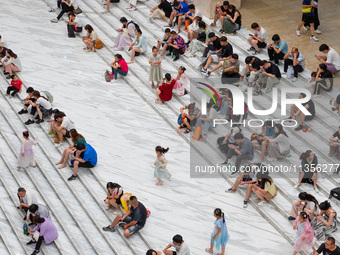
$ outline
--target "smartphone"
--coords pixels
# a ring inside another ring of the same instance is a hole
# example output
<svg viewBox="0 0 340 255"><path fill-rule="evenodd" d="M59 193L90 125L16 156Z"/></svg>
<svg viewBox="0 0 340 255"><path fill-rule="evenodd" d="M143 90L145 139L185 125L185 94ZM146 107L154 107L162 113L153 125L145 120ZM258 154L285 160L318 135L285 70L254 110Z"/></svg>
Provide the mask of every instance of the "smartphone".
<svg viewBox="0 0 340 255"><path fill-rule="evenodd" d="M317 55L314 56L317 57Z"/></svg>
<svg viewBox="0 0 340 255"><path fill-rule="evenodd" d="M253 36L253 34L249 34L249 36Z"/></svg>

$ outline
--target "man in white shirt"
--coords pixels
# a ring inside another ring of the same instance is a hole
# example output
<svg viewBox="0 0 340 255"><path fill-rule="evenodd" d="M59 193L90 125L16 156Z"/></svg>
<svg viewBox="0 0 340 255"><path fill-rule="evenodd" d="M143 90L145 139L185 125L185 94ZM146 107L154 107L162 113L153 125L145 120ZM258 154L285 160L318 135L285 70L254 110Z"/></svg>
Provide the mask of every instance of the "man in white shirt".
<svg viewBox="0 0 340 255"><path fill-rule="evenodd" d="M202 128L202 133L203 139L204 141L207 137L208 132L211 127L213 127L214 123L214 119L218 118L217 117L217 111L212 107L213 105L212 103L208 103L207 106L207 115L200 115L196 124L196 127L201 126Z"/></svg>
<svg viewBox="0 0 340 255"><path fill-rule="evenodd" d="M17 208L20 209L24 210L26 213L26 217L23 219L29 221L30 217L29 218L30 214L29 209L30 205L38 203L36 192L32 191L26 191L24 188L20 187L17 194L19 198L20 204Z"/></svg>
<svg viewBox="0 0 340 255"><path fill-rule="evenodd" d="M188 5L189 10L188 12L183 15L185 16L179 16L178 19L178 31L180 31L180 29L184 19L185 19L185 27L186 29L183 31L187 32L187 27L191 24L196 16L198 16L202 18L202 16L201 12L195 9L195 5L193 4L189 4L191 5Z"/></svg>
<svg viewBox="0 0 340 255"><path fill-rule="evenodd" d="M53 123L53 127L52 128L55 134L56 133L58 135L58 139L55 140L55 146L58 147L60 146L65 139L63 138L70 138L70 131L73 129L75 129L75 125L73 121L63 113L59 112L61 113L57 113L54 118L57 122L58 123Z"/></svg>
<svg viewBox="0 0 340 255"><path fill-rule="evenodd" d="M298 77L298 73L303 71L305 68L305 57L299 52L298 48L294 47L293 47L291 51L287 53L284 57L284 72L286 73L288 69L288 66L293 66L294 73L294 77L292 81L294 82L296 81Z"/></svg>
<svg viewBox="0 0 340 255"><path fill-rule="evenodd" d="M248 42L249 42L251 46L248 50L249 51L254 51L253 55L259 54L259 49L262 48L266 48L268 41L268 35L266 31L263 27L259 26L258 23L253 23L251 26L251 27L254 31L254 35L252 35L248 38Z"/></svg>
<svg viewBox="0 0 340 255"><path fill-rule="evenodd" d="M189 247L183 240L182 236L177 234L173 238L173 242L168 244L168 245L163 251L164 254L167 255L191 255ZM172 247L174 247L176 251L167 250Z"/></svg>
<svg viewBox="0 0 340 255"><path fill-rule="evenodd" d="M336 73L340 72L340 57L338 53L332 48L329 48L329 46L325 44L321 44L319 48L319 51L325 54L327 56L317 56L317 59L321 62L327 65L327 69L334 75Z"/></svg>

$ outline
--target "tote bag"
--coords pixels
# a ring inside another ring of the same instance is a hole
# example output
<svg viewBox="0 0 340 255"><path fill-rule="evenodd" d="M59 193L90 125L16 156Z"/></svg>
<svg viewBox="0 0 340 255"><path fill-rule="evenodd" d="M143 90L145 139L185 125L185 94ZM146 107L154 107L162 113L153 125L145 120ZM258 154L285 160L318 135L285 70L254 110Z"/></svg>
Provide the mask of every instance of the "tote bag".
<svg viewBox="0 0 340 255"><path fill-rule="evenodd" d="M287 72L286 75L287 80L288 79L292 79L294 76L294 71L293 66L289 65L291 66L288 66Z"/></svg>

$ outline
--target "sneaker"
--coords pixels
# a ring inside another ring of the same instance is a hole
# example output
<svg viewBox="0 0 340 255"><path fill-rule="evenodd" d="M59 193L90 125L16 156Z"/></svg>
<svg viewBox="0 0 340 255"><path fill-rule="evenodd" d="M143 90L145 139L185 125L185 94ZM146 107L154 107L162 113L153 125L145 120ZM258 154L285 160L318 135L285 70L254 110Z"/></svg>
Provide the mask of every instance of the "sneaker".
<svg viewBox="0 0 340 255"><path fill-rule="evenodd" d="M207 72L207 68L206 70L203 66L200 70L200 72L206 73Z"/></svg>
<svg viewBox="0 0 340 255"><path fill-rule="evenodd" d="M167 53L169 54L166 54L166 56L171 56L171 53Z"/></svg>
<svg viewBox="0 0 340 255"><path fill-rule="evenodd" d="M55 18L50 21L53 23L58 23L59 20L56 18Z"/></svg>
<svg viewBox="0 0 340 255"><path fill-rule="evenodd" d="M69 181L75 180L78 176L79 175L74 176L73 174L72 176L68 178L68 182Z"/></svg>
<svg viewBox="0 0 340 255"><path fill-rule="evenodd" d="M256 55L260 54L260 52L255 50L252 54L252 55Z"/></svg>
<svg viewBox="0 0 340 255"><path fill-rule="evenodd" d="M315 193L319 193L319 190L317 186L314 186L314 190L317 192Z"/></svg>
<svg viewBox="0 0 340 255"><path fill-rule="evenodd" d="M115 228L112 228L109 226L105 227L103 227L103 231L115 232Z"/></svg>
<svg viewBox="0 0 340 255"><path fill-rule="evenodd" d="M229 163L226 161L222 163L220 164L222 165L227 165Z"/></svg>
<svg viewBox="0 0 340 255"><path fill-rule="evenodd" d="M254 51L256 49L253 47L249 47L251 48L247 49L247 51Z"/></svg>
<svg viewBox="0 0 340 255"><path fill-rule="evenodd" d="M52 8L48 11L51 12L55 12L55 10L56 9Z"/></svg>
<svg viewBox="0 0 340 255"><path fill-rule="evenodd" d="M196 67L197 70L201 70L202 66L203 65L200 65Z"/></svg>
<svg viewBox="0 0 340 255"><path fill-rule="evenodd" d="M303 24L303 29L307 31L311 29L310 28L309 26L304 26Z"/></svg>
<svg viewBox="0 0 340 255"><path fill-rule="evenodd" d="M30 119L28 120L23 124L28 125L35 123L34 120Z"/></svg>
<svg viewBox="0 0 340 255"><path fill-rule="evenodd" d="M11 79L11 77L12 76L8 75L7 74L6 79Z"/></svg>
<svg viewBox="0 0 340 255"><path fill-rule="evenodd" d="M316 42L320 41L318 40L320 39L316 38L314 35L310 37L310 39L315 41Z"/></svg>
<svg viewBox="0 0 340 255"><path fill-rule="evenodd" d="M213 23L210 24L211 27L215 27L216 25Z"/></svg>
<svg viewBox="0 0 340 255"><path fill-rule="evenodd" d="M265 201L260 201L258 204L258 206L261 206L267 202Z"/></svg>
<svg viewBox="0 0 340 255"><path fill-rule="evenodd" d="M314 31L316 32L314 33L320 34L323 32L318 29Z"/></svg>
<svg viewBox="0 0 340 255"><path fill-rule="evenodd" d="M38 120L39 119L39 115L38 115L33 119Z"/></svg>
<svg viewBox="0 0 340 255"><path fill-rule="evenodd" d="M219 33L222 33L224 31L221 29L220 28Z"/></svg>
<svg viewBox="0 0 340 255"><path fill-rule="evenodd" d="M129 9L129 12L136 11L137 11L137 8L135 7L133 7Z"/></svg>
<svg viewBox="0 0 340 255"><path fill-rule="evenodd" d="M288 219L290 221L292 221L296 219L295 217L291 216L289 216Z"/></svg>
<svg viewBox="0 0 340 255"><path fill-rule="evenodd" d="M179 60L179 57L177 56L172 60L175 61Z"/></svg>
<svg viewBox="0 0 340 255"><path fill-rule="evenodd" d="M28 111L24 109L21 110L17 113L20 115L26 113L28 113Z"/></svg>
<svg viewBox="0 0 340 255"><path fill-rule="evenodd" d="M36 121L36 124L39 124L45 121L42 119L40 119Z"/></svg>
<svg viewBox="0 0 340 255"><path fill-rule="evenodd" d="M248 201L246 200L244 200L243 208L247 208L248 204Z"/></svg>
<svg viewBox="0 0 340 255"><path fill-rule="evenodd" d="M30 241L26 243L26 245L30 245L35 243L37 242L33 239L31 240Z"/></svg>
<svg viewBox="0 0 340 255"><path fill-rule="evenodd" d="M208 77L212 74L210 73L212 72L208 71L207 70L206 77Z"/></svg>
<svg viewBox="0 0 340 255"><path fill-rule="evenodd" d="M312 96L313 98L317 98L320 97L320 94L313 94Z"/></svg>
<svg viewBox="0 0 340 255"><path fill-rule="evenodd" d="M39 250L34 250L34 252L30 255L35 255L39 253L41 251Z"/></svg>
<svg viewBox="0 0 340 255"><path fill-rule="evenodd" d="M301 34L300 30L296 30L296 35L298 36L302 35Z"/></svg>
<svg viewBox="0 0 340 255"><path fill-rule="evenodd" d="M294 189L297 189L300 185L301 184L296 184L295 186L294 184Z"/></svg>
<svg viewBox="0 0 340 255"><path fill-rule="evenodd" d="M232 189L233 188L228 188L230 189L226 189L225 192L228 193L234 193L237 191Z"/></svg>
<svg viewBox="0 0 340 255"><path fill-rule="evenodd" d="M299 125L296 129L295 127L295 131L298 131L302 129L302 125Z"/></svg>
<svg viewBox="0 0 340 255"><path fill-rule="evenodd" d="M55 143L55 147L59 147L64 143L60 142L59 143Z"/></svg>
<svg viewBox="0 0 340 255"><path fill-rule="evenodd" d="M118 227L123 227L128 223L124 222L120 222L118 225L120 226Z"/></svg>
<svg viewBox="0 0 340 255"><path fill-rule="evenodd" d="M104 14L109 13L110 13L110 10L106 10L100 13Z"/></svg>
<svg viewBox="0 0 340 255"><path fill-rule="evenodd" d="M164 25L164 27L171 27L171 24L166 23L168 24Z"/></svg>
<svg viewBox="0 0 340 255"><path fill-rule="evenodd" d="M292 82L295 82L299 79L297 77L293 77Z"/></svg>

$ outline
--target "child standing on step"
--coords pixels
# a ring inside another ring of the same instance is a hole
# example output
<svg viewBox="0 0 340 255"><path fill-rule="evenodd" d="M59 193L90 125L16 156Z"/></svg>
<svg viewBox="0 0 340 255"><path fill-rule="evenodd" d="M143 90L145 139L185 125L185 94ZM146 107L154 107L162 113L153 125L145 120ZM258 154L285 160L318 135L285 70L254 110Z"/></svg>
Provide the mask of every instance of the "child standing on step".
<svg viewBox="0 0 340 255"><path fill-rule="evenodd" d="M31 166L35 167L36 165L36 163L34 159L34 155L33 151L32 146L37 144L37 137L34 142L33 140L29 139L29 133L28 131L24 131L23 134L24 139L22 142L20 151L18 159L18 164L17 168L19 169L29 167L27 166Z"/></svg>
<svg viewBox="0 0 340 255"><path fill-rule="evenodd" d="M157 157L157 158L154 164L155 165L154 172L154 177L156 177L158 181L156 184L157 186L162 185L163 185L163 183L162 179L170 179L171 175L168 171L166 167L167 165L167 161L164 155L167 151L168 153L169 148L166 149L160 146L157 146L155 149Z"/></svg>
<svg viewBox="0 0 340 255"><path fill-rule="evenodd" d="M152 83L152 88L155 88L154 82L157 82L157 89L159 86L159 84L162 79L162 75L161 58L159 54L158 55L158 51L157 47L154 46L152 49L152 54L149 58L150 69L149 74L149 81L153 82Z"/></svg>
<svg viewBox="0 0 340 255"><path fill-rule="evenodd" d="M314 241L315 241L313 228L312 228L310 223L308 214L305 212L301 212L299 216L295 220L294 224L293 225L293 229L298 231L297 235L293 241L294 245L294 247L293 245L294 251L293 255L295 255L299 252L303 251L307 251L306 252L312 248L313 250L313 254L317 252L316 251L314 247Z"/></svg>

